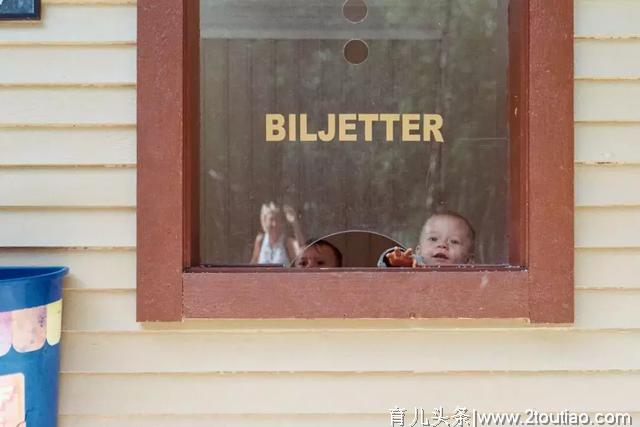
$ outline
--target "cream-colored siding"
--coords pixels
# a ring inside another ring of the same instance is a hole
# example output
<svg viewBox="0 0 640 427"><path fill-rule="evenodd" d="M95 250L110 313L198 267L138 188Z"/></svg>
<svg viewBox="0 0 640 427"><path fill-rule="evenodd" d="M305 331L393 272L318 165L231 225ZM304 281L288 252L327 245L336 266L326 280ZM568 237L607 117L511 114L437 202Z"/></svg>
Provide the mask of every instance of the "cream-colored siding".
<svg viewBox="0 0 640 427"><path fill-rule="evenodd" d="M136 5L130 0L44 0L42 23L0 24L0 247L1 264L63 264L71 267L71 276L65 281L60 417L62 427L275 426L389 426L387 409L397 404L408 409L442 407L452 413L458 405L487 411L568 410L592 412L631 411L640 423L640 106L640 0L576 0L575 76L576 162L576 323L561 327L530 326L518 321L390 321L386 320L210 321L142 325L135 322L135 72Z"/></svg>

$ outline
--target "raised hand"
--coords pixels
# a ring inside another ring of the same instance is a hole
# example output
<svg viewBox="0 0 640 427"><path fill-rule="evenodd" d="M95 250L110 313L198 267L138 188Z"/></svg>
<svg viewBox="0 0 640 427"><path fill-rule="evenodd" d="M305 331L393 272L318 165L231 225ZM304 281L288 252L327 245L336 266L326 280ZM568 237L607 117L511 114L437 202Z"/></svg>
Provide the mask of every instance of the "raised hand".
<svg viewBox="0 0 640 427"><path fill-rule="evenodd" d="M291 224L293 224L297 222L297 214L296 212L292 207L288 205L284 205L283 208L283 212L285 216L286 221Z"/></svg>
<svg viewBox="0 0 640 427"><path fill-rule="evenodd" d="M413 254L413 249L411 248L404 250L399 247L395 247L392 252L385 255L388 264L393 267L415 267L416 265Z"/></svg>

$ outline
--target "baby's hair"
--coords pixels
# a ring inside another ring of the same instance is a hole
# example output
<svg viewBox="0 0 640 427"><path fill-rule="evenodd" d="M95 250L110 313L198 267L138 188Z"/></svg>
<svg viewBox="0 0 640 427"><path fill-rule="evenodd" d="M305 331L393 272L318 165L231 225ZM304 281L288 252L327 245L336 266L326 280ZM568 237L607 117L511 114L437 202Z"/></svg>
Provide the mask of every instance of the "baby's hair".
<svg viewBox="0 0 640 427"><path fill-rule="evenodd" d="M323 239L318 240L310 239L305 243L305 250L312 247L317 246L325 246L330 248L334 254L336 258L337 263L337 267L342 267L343 257L341 251L334 245L328 241Z"/></svg>
<svg viewBox="0 0 640 427"><path fill-rule="evenodd" d="M476 232L468 219L457 212L449 210L445 210L441 211L437 211L428 218L425 222L422 228L420 236L420 243L424 239L425 229L426 224L428 220L434 217L439 216L447 216L459 219L463 221L466 225L470 233L472 248L475 244Z"/></svg>

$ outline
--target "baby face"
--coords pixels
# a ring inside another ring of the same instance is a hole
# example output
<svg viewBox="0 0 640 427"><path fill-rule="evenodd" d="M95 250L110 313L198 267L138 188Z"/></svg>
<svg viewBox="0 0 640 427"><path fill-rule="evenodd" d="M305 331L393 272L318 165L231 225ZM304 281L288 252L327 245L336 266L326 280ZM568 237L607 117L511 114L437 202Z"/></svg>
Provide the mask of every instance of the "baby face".
<svg viewBox="0 0 640 427"><path fill-rule="evenodd" d="M464 220L450 215L434 215L426 221L421 237L419 254L424 258L426 265L442 265L465 264L471 262L473 243L471 231Z"/></svg>
<svg viewBox="0 0 640 427"><path fill-rule="evenodd" d="M338 260L336 255L331 247L327 245L321 245L315 244L308 247L303 252L295 261L294 266L298 268L325 268L338 267Z"/></svg>

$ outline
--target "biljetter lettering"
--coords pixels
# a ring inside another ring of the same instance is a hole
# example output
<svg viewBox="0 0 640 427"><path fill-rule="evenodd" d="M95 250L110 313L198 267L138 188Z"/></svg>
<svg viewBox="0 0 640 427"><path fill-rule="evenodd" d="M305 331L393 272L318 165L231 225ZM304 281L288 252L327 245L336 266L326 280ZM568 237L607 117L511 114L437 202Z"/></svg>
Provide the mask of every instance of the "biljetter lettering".
<svg viewBox="0 0 640 427"><path fill-rule="evenodd" d="M373 114L342 113L338 114L327 114L326 127L316 131L310 130L307 114L265 114L265 141L270 142L279 142L283 141L296 142L358 142L358 135L364 135L364 142L373 142L374 128L380 128L384 130L384 142L391 142L397 141L406 142L445 142L442 134L443 118L438 114L405 114L389 113ZM398 128L398 134L394 131Z"/></svg>

